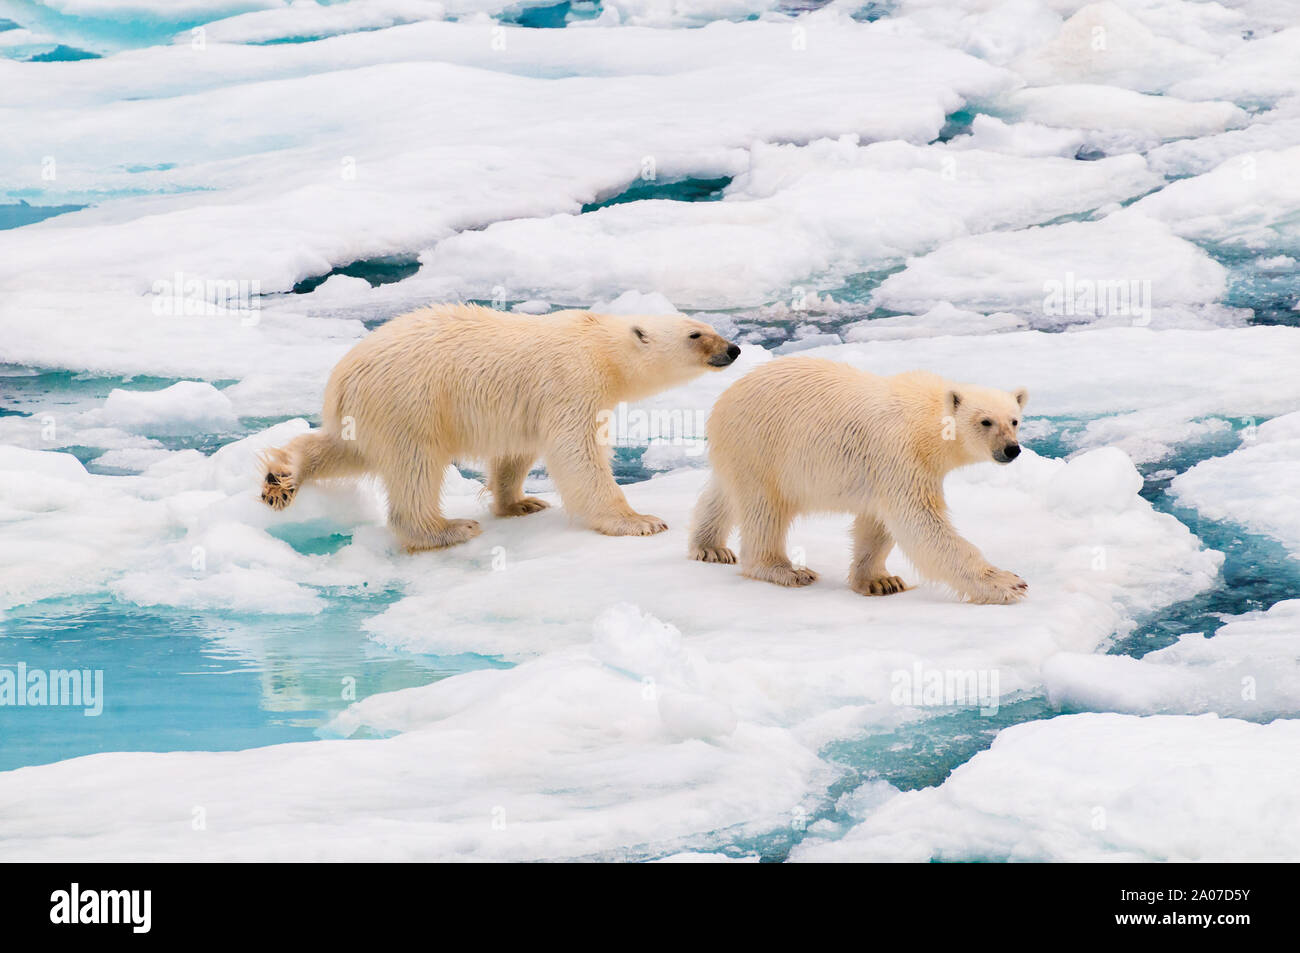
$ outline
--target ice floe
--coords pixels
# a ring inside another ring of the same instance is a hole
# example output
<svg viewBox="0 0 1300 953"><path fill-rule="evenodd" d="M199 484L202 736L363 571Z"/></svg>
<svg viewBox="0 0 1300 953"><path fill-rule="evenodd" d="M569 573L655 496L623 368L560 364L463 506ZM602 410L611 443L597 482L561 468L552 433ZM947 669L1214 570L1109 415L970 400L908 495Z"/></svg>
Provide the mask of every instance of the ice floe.
<svg viewBox="0 0 1300 953"><path fill-rule="evenodd" d="M1227 520L1261 534L1275 538L1300 558L1300 484L1296 477L1300 470L1300 413L1290 413L1256 425L1253 420L1245 421L1242 446L1230 454L1200 462L1175 478L1169 489L1174 498L1210 519Z"/></svg>
<svg viewBox="0 0 1300 953"><path fill-rule="evenodd" d="M840 840L809 840L795 850L792 859L807 861L978 861L1286 861L1300 852L1300 806L1294 783L1294 752L1300 743L1300 723L1290 719L1262 725L1212 715L1139 717L1110 713L1072 715L1014 726L1001 732L991 748L961 767L940 787L900 793L889 799Z"/></svg>

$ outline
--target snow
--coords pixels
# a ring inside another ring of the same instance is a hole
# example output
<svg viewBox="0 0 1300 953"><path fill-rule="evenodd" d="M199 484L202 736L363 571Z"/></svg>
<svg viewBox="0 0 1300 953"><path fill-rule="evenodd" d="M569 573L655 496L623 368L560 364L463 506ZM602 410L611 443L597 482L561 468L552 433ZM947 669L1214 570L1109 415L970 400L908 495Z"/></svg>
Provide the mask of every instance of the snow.
<svg viewBox="0 0 1300 953"><path fill-rule="evenodd" d="M959 235L1030 225L1141 195L1158 184L1137 155L1086 163L892 142L860 145L855 136L797 146L755 146L720 202L688 203L663 200L620 204L586 214L514 219L445 239L420 256L424 271L410 283L433 297L489 298L506 273L509 293L572 301L612 296L623 288L658 289L680 309L762 304L785 295L815 274L819 287L833 287L854 271L886 267Z"/></svg>
<svg viewBox="0 0 1300 953"><path fill-rule="evenodd" d="M867 320L848 325L844 330L844 340L851 343L874 341L908 339L950 335L979 335L1011 330L1024 330L1028 324L1024 319L1006 312L997 312L987 315L954 307L950 302L941 301L928 311L919 315L905 315Z"/></svg>
<svg viewBox="0 0 1300 953"><path fill-rule="evenodd" d="M1195 633L1183 634L1176 643L1143 656L1140 660L1123 656L1062 653L1046 662L1043 669L1049 699L1055 708L1068 710L1115 711L1135 714L1211 712L1264 723L1278 717L1293 718L1300 709L1300 664L1294 643L1300 622L1300 599L1277 603L1268 610L1232 617L1211 636Z"/></svg>
<svg viewBox="0 0 1300 953"><path fill-rule="evenodd" d="M428 19L441 20L449 11L466 5L455 0L445 4L439 0L356 0L325 6L310 0L295 0L283 6L267 4L270 8L226 17L204 26L205 41L227 43L264 43L291 38L321 38L363 30L375 30ZM188 30L175 38L178 43L192 43L193 35Z"/></svg>
<svg viewBox="0 0 1300 953"><path fill-rule="evenodd" d="M1243 128L1197 139L1179 140L1161 145L1147 154L1148 163L1152 169L1168 176L1198 175L1210 171L1232 157L1250 152L1280 150L1300 144L1300 97L1292 96L1274 108L1257 115L1251 124Z"/></svg>
<svg viewBox="0 0 1300 953"><path fill-rule="evenodd" d="M1177 236L1168 225L1138 213L1145 208L1140 201L1133 209L1115 212L1095 221L1075 221L1006 232L1000 231L953 239L928 254L910 260L905 269L888 277L872 295L876 305L902 311L925 310L943 302L975 311L1007 311L1023 315L1045 328L1099 321L1138 325L1186 325L1189 316L1203 316L1210 324L1231 321L1231 312L1215 304L1226 290L1227 271L1193 243Z"/></svg>
<svg viewBox="0 0 1300 953"><path fill-rule="evenodd" d="M335 346L309 361L322 336L302 333L298 314L259 309L256 323L213 307L185 322L150 311L158 282L246 281L253 300L355 260L419 249L501 220L572 216L584 203L636 180L650 156L659 177L738 173L754 140L809 142L849 127L862 137L927 141L941 129L946 114L970 98L991 96L1011 78L971 57L873 31L830 10L806 18L808 39L821 54L791 49L787 24L721 23L683 34L666 58L662 31L618 29L596 45L580 30L524 31L506 57L493 53L487 25L424 23L377 32L374 46L361 33L298 48L170 47L68 65L40 84L28 108L46 104L55 120L18 126L0 145L0 188L18 188L40 172L32 157L53 156L58 174L46 187L52 199L121 195L109 203L0 234L0 336L13 343L8 361L135 373L241 378L254 370L247 359L282 360L287 372L315 373L343 352ZM1114 172L1082 171L1080 188L1100 201L1133 195L1145 180L1140 160L1128 156ZM502 260L449 294L522 290L527 262ZM593 55L619 75L548 78L514 73L546 62L563 74L591 66ZM649 272L603 292L656 291L669 263L644 260ZM159 74L186 73L197 56L191 91L158 97ZM32 64L0 63L0 88L23 87ZM407 293L429 298L445 293L446 277L409 283ZM788 275L822 259L834 232L785 270ZM244 119L264 102L286 104L267 118L273 133ZM933 66L922 84L909 81L904 66L921 57ZM463 89L456 97L411 95L412 90ZM156 163L164 154L169 168L135 173L119 170ZM617 222L627 213L608 209L584 218ZM518 296L567 301L552 288ZM349 344L361 329L329 324ZM652 75L634 75L653 59ZM819 109L805 105L815 89ZM563 274L554 260L545 273Z"/></svg>
<svg viewBox="0 0 1300 953"><path fill-rule="evenodd" d="M1074 158L1088 139L1081 130L1060 129L1032 122L1007 123L991 115L981 114L973 117L970 135L956 137L950 145L954 148L970 148L1021 156L1055 156Z"/></svg>
<svg viewBox="0 0 1300 953"><path fill-rule="evenodd" d="M1064 83L1098 83L1143 92L1161 92L1180 80L1196 75L1216 62L1213 55L1152 31L1115 2L1100 2L1083 6L1063 24L1059 33L1050 40L1021 54L1011 65L1029 84L1042 86Z"/></svg>
<svg viewBox="0 0 1300 953"><path fill-rule="evenodd" d="M1295 171L1300 161L1300 145L1285 149L1242 153L1225 161L1207 173L1175 182L1134 204L1133 211L1166 222L1177 235L1200 242L1213 242L1256 248L1300 245L1300 186Z"/></svg>
<svg viewBox="0 0 1300 953"><path fill-rule="evenodd" d="M212 385L204 382L182 381L159 391L138 391L114 389L104 402L103 417L108 424L134 433L174 434L198 431L211 432L234 428L237 424L231 401Z"/></svg>
<svg viewBox="0 0 1300 953"><path fill-rule="evenodd" d="M1300 849L1300 797L1294 783L1294 751L1300 742L1300 724L1290 719L1262 725L1212 715L1139 717L1111 713L1074 715L1018 725L1002 731L990 748L956 770L940 787L896 794L839 840L805 841L791 859L803 861L942 860L1177 862L1291 861Z"/></svg>
<svg viewBox="0 0 1300 953"><path fill-rule="evenodd" d="M509 57L493 58L489 28L436 23L407 26L403 54L435 29L448 58L346 68L319 50L289 52L226 47L145 51L83 64L74 105L88 84L136 97L157 75L138 76L137 58L174 59L177 67L197 56L228 85L165 98L135 98L79 113L37 131L23 127L0 148L16 170L41 155L64 156L53 189L64 195L125 185L126 172L104 178L77 162L92 146L96 166L112 168L141 162L165 149L175 168L132 176L132 184L173 183L172 188L216 187L224 201L196 201L188 194L127 198L100 209L58 218L17 239L0 234L0 287L21 276L26 287L49 268L48 242L58 243L60 267L126 282L139 292L199 259L208 278L259 276L262 292L284 290L303 277L349 261L426 245L457 230L502 219L572 211L599 192L634 179L645 156L654 156L659 175L712 173L755 139L808 141L848 126L865 137L923 141L936 135L947 113L971 97L990 96L1010 78L973 58L873 32L827 10L808 19L809 43L821 45L821 56L790 48L788 25L719 23L687 34L673 58L659 63L658 74L546 79L501 72ZM523 30L522 52L578 65L592 55L589 33ZM251 128L231 136L254 103L293 103L278 113L274 140ZM299 62L297 74L282 79L239 74L243 64L273 57ZM610 62L638 36L620 29L599 53ZM921 56L933 64L924 83L910 83L902 66ZM264 162L248 161L275 143L284 144L270 176ZM411 96L410 89L466 89L467 96ZM0 63L0 74L18 84L28 64ZM312 103L352 117L345 128ZM251 234L243 225L249 215L267 224ZM811 89L819 90L819 109L805 108ZM328 42L346 47L365 37L355 35ZM72 78L45 88L40 94L66 89ZM569 110L575 98L585 103L580 118ZM700 59L716 53L715 62L700 70Z"/></svg>
<svg viewBox="0 0 1300 953"><path fill-rule="evenodd" d="M1254 426L1254 420L1248 421L1240 448L1225 456L1205 460L1176 477L1169 490L1178 503L1195 508L1205 518L1229 521L1280 541L1290 553L1300 556L1300 489L1294 480L1300 463L1300 412L1293 412Z"/></svg>
<svg viewBox="0 0 1300 953"><path fill-rule="evenodd" d="M1109 153L1149 148L1167 140L1216 134L1248 124L1248 114L1234 103L1223 101L1186 101L1173 96L1144 94L1119 87L1088 83L1075 83L1025 88L1006 94L999 107L1004 117L1059 127L1083 129L1088 132L1087 142L1094 148Z"/></svg>
<svg viewBox="0 0 1300 953"><path fill-rule="evenodd" d="M1285 12L1287 29L1262 34L1251 42L1242 44L1227 54L1216 67L1174 85L1169 91L1172 95L1197 99L1229 99L1247 104L1269 104L1286 96L1300 93L1300 79L1293 67L1300 50L1300 27L1295 24L1294 9L1287 5L1282 8ZM1197 4L1188 6L1213 6Z"/></svg>

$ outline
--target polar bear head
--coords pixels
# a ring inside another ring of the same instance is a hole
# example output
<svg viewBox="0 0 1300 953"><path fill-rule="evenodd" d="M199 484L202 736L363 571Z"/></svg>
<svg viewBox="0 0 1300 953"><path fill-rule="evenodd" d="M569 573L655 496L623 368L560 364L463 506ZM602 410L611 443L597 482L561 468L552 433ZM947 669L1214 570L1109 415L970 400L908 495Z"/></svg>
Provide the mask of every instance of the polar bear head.
<svg viewBox="0 0 1300 953"><path fill-rule="evenodd" d="M1023 410L1028 398L1027 390L1022 387L1013 392L967 385L958 385L948 391L945 398L947 409L954 422L955 438L962 455L967 462L980 462L989 460L1005 465L1015 459L1021 452L1018 435Z"/></svg>
<svg viewBox="0 0 1300 953"><path fill-rule="evenodd" d="M719 370L731 365L740 353L740 348L717 333L710 325L678 315L640 315L636 316L606 316L607 320L616 323L626 349L630 389L637 393L652 393L684 383L705 372Z"/></svg>

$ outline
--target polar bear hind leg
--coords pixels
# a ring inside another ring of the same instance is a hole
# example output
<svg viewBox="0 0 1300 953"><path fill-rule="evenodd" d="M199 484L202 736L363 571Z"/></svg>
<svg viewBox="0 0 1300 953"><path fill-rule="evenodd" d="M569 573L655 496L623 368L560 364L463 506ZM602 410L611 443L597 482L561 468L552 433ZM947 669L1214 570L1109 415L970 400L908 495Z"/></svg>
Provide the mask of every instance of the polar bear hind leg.
<svg viewBox="0 0 1300 953"><path fill-rule="evenodd" d="M297 437L284 447L267 449L259 456L265 472L261 490L261 500L276 510L282 510L292 503L298 490L309 481L354 476L364 471L365 465L357 450L354 442L346 441L326 430L315 430Z"/></svg>
<svg viewBox="0 0 1300 953"><path fill-rule="evenodd" d="M388 524L407 552L444 548L464 542L480 534L481 526L477 521L466 519L448 519L441 513L441 490L446 470L452 463L450 458L443 458L413 450L405 460L390 460L382 473L388 496Z"/></svg>
<svg viewBox="0 0 1300 953"><path fill-rule="evenodd" d="M493 513L499 517L510 517L526 515L548 508L549 504L539 498L524 496L523 485L535 455L515 455L495 458L489 464L488 482L493 499Z"/></svg>
<svg viewBox="0 0 1300 953"><path fill-rule="evenodd" d="M790 587L805 587L818 579L818 573L805 567L794 567L786 553L786 537L795 513L781 501L766 498L761 493L739 502L744 511L741 520L741 560L742 574L748 577Z"/></svg>
<svg viewBox="0 0 1300 953"><path fill-rule="evenodd" d="M732 564L736 563L736 554L726 545L735 523L735 517L725 489L715 475L706 486L694 510L688 555L692 559L713 563Z"/></svg>

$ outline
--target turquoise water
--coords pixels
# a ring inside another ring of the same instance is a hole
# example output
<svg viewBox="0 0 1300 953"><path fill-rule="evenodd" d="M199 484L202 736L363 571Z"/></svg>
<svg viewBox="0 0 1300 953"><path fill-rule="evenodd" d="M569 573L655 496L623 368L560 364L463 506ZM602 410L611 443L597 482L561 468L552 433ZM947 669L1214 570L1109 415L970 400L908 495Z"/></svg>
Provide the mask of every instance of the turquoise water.
<svg viewBox="0 0 1300 953"><path fill-rule="evenodd" d="M420 266L418 258L414 256L389 256L359 260L335 268L324 274L303 279L293 286L292 293L303 294L313 291L331 277L338 275L363 278L373 287L400 281L416 273Z"/></svg>
<svg viewBox="0 0 1300 953"><path fill-rule="evenodd" d="M504 12L501 19L505 22L528 28L546 29L563 28L570 22L593 19L601 14L601 5L599 0L587 0L587 2L562 2L553 5L510 10Z"/></svg>
<svg viewBox="0 0 1300 953"><path fill-rule="evenodd" d="M31 205L24 201L11 204L0 204L0 231L36 223L55 216L82 209L86 205Z"/></svg>
<svg viewBox="0 0 1300 953"><path fill-rule="evenodd" d="M58 44L51 50L33 55L28 58L28 62L66 62L100 58L100 54L61 44Z"/></svg>
<svg viewBox="0 0 1300 953"><path fill-rule="evenodd" d="M0 623L0 666L14 669L20 661L31 669L103 671L103 713L88 718L80 707L0 707L0 771L104 751L232 750L321 737L318 730L352 701L345 693L350 687L355 698L426 684L452 674L502 664L475 654L445 657L395 653L367 639L360 622L382 611L397 593L337 594L320 615L275 617L143 608L102 596L40 602L9 611Z"/></svg>
<svg viewBox="0 0 1300 953"><path fill-rule="evenodd" d="M655 180L634 182L612 197L596 202L584 204L581 209L581 213L588 213L614 205L643 200L665 200L691 202L721 200L723 191L732 181L731 177L687 178L661 181Z"/></svg>
<svg viewBox="0 0 1300 953"><path fill-rule="evenodd" d="M1223 302L1231 307L1248 308L1253 311L1252 324L1277 324L1300 327L1300 311L1295 308L1300 301L1300 274L1295 263L1270 265L1269 260L1284 256L1293 259L1300 257L1300 245L1273 246L1266 250L1207 244L1204 249L1228 270L1228 289Z"/></svg>
<svg viewBox="0 0 1300 953"><path fill-rule="evenodd" d="M86 52L104 53L166 43L177 33L213 19L221 12L168 17L157 12L133 12L130 17L111 16L103 17L69 15L30 0L0 0L0 17L40 34L54 36L63 47ZM234 12L250 8L234 0L225 8ZM29 58L20 53L18 58Z"/></svg>

